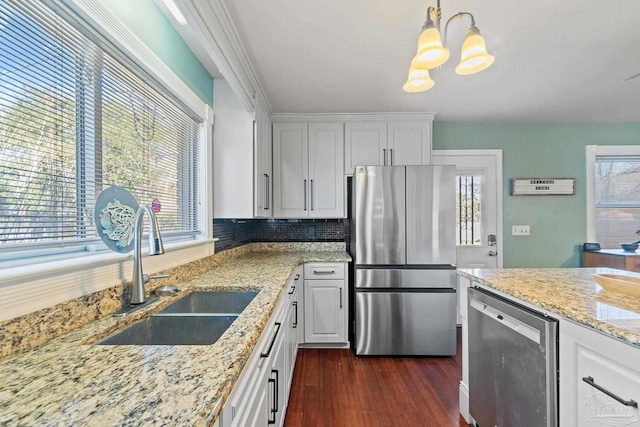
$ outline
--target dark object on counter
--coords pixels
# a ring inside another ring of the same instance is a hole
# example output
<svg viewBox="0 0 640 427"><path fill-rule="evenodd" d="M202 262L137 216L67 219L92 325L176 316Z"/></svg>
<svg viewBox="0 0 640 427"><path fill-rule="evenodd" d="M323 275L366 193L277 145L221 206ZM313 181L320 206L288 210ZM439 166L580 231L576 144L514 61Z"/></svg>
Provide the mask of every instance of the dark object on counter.
<svg viewBox="0 0 640 427"><path fill-rule="evenodd" d="M599 243L584 243L583 246L583 250L586 251L597 251L601 250L601 247Z"/></svg>
<svg viewBox="0 0 640 427"><path fill-rule="evenodd" d="M621 243L620 246L625 252L635 252L638 248L638 243Z"/></svg>

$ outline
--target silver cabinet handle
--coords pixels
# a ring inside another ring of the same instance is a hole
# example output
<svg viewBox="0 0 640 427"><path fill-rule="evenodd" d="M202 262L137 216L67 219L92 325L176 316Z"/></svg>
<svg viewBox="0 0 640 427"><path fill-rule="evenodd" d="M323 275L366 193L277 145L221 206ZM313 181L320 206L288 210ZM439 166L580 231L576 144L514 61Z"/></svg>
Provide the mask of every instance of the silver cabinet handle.
<svg viewBox="0 0 640 427"><path fill-rule="evenodd" d="M314 209L314 202L313 183L313 179L311 179L310 182L310 210L313 211Z"/></svg>
<svg viewBox="0 0 640 427"><path fill-rule="evenodd" d="M335 272L335 270L315 270L314 268L313 273L315 275L327 275L334 274Z"/></svg>
<svg viewBox="0 0 640 427"><path fill-rule="evenodd" d="M343 307L343 298L342 293L343 295L343 291L342 287L339 288L340 304L340 309L344 308Z"/></svg>
<svg viewBox="0 0 640 427"><path fill-rule="evenodd" d="M392 165L393 165L393 149L389 149L390 155L390 160L389 164Z"/></svg>
<svg viewBox="0 0 640 427"><path fill-rule="evenodd" d="M304 181L304 209L306 212L307 208L307 181L306 179L302 180Z"/></svg>
<svg viewBox="0 0 640 427"><path fill-rule="evenodd" d="M266 200L267 204L267 210L270 210L270 177L267 173L267 196Z"/></svg>
<svg viewBox="0 0 640 427"><path fill-rule="evenodd" d="M582 380L591 386L602 392L624 405L636 408L638 408L638 403L632 399L628 400L625 400L614 394L603 387L596 384L592 376L582 377Z"/></svg>
<svg viewBox="0 0 640 427"><path fill-rule="evenodd" d="M386 149L383 149L383 165L387 166L386 165Z"/></svg>

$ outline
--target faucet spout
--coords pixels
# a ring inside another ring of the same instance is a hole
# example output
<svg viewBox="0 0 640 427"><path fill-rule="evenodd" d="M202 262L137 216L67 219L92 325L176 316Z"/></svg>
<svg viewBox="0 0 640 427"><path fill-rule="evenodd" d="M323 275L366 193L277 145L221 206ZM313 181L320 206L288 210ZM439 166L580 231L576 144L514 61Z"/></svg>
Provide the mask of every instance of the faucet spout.
<svg viewBox="0 0 640 427"><path fill-rule="evenodd" d="M146 211L149 218L150 225L149 230L149 255L159 255L164 254L164 249L161 236L156 217L150 206L144 204L139 207L134 220L134 269L132 281L131 301L130 302L131 306L146 303L145 280L142 268L142 257L141 250L142 240L143 218Z"/></svg>

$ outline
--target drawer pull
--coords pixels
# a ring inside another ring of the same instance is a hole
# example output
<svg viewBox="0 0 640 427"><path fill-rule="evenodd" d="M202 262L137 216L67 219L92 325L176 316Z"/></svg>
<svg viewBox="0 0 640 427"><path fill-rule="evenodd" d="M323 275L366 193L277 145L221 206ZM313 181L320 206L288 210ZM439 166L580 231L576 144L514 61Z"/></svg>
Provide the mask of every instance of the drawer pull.
<svg viewBox="0 0 640 427"><path fill-rule="evenodd" d="M288 293L288 295L292 295L293 294L295 290L295 286L291 286L291 290Z"/></svg>
<svg viewBox="0 0 640 427"><path fill-rule="evenodd" d="M583 381L612 398L626 406L635 407L633 408L638 408L638 403L633 400L625 400L616 395L615 394L596 384L592 376L582 377Z"/></svg>
<svg viewBox="0 0 640 427"><path fill-rule="evenodd" d="M294 277L294 281L296 281L300 278L300 274L296 274L295 279Z"/></svg>
<svg viewBox="0 0 640 427"><path fill-rule="evenodd" d="M315 270L314 268L313 273L315 275L326 275L335 274L335 270Z"/></svg>
<svg viewBox="0 0 640 427"><path fill-rule="evenodd" d="M262 358L269 357L274 345L281 326L281 322L277 322L275 323L276 327L276 331L266 353L261 353L260 356Z"/></svg>

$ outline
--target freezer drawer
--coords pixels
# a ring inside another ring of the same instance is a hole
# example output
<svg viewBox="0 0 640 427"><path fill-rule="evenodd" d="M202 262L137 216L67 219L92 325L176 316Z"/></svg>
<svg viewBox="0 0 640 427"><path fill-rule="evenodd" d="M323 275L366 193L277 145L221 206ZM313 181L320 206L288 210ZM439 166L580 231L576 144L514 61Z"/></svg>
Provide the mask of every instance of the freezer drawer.
<svg viewBox="0 0 640 427"><path fill-rule="evenodd" d="M456 355L456 295L454 289L423 292L378 292L356 291L356 312L355 316L356 330L356 355L433 356Z"/></svg>
<svg viewBox="0 0 640 427"><path fill-rule="evenodd" d="M424 270L412 269L378 269L356 268L355 273L355 288L387 288L391 289L400 288L456 288L456 270L453 266L448 269L428 269Z"/></svg>

